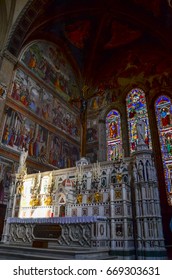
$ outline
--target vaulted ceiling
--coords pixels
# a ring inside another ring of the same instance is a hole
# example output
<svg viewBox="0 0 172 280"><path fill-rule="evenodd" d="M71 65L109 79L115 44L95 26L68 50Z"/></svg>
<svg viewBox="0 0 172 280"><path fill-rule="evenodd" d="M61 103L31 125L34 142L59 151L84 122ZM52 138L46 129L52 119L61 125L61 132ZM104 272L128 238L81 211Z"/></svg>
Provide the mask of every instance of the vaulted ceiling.
<svg viewBox="0 0 172 280"><path fill-rule="evenodd" d="M172 43L171 35L172 25L172 9L169 5L170 1L162 0L70 0L32 0L23 14L19 19L9 40L8 49L13 55L18 56L21 50L25 45L34 40L41 39L49 40L59 46L71 64L81 84L96 88L100 90L109 89L117 89L122 90L126 87L137 84L138 82L145 83L150 87L155 83L161 83L162 79L167 79L172 71L172 57L171 53Z"/></svg>

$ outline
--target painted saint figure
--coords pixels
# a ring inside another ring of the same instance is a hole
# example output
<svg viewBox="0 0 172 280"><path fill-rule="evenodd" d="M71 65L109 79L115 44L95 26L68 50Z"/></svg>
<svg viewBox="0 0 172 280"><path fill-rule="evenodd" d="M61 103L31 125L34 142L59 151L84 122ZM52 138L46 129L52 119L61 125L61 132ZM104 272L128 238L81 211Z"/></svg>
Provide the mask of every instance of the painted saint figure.
<svg viewBox="0 0 172 280"><path fill-rule="evenodd" d="M161 112L160 113L161 118L162 126L165 127L169 125L170 125L170 114L167 108L162 108Z"/></svg>
<svg viewBox="0 0 172 280"><path fill-rule="evenodd" d="M110 138L116 138L117 136L117 124L113 121L112 121L109 126L109 130Z"/></svg>

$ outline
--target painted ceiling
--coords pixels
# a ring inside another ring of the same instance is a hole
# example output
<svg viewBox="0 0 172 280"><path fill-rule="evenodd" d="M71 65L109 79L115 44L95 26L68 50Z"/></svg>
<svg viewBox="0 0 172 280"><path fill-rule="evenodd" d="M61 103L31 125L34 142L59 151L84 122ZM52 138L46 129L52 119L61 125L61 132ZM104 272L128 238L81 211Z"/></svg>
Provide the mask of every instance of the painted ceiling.
<svg viewBox="0 0 172 280"><path fill-rule="evenodd" d="M172 56L171 52L172 42L171 36L172 22L172 9L167 0L70 0L40 0L33 1L19 25L16 28L8 47L11 52L17 56L21 49L30 42L38 39L51 41L58 46L70 64L78 80L78 84L82 92L83 85L87 85L90 90L85 92L88 99L94 94L100 95L108 90L113 91L115 99L125 90L139 84L145 84L147 88L156 87L161 84L165 85L172 82ZM27 28L23 28L23 34L21 30L22 25L26 24ZM30 20L30 24L25 23L27 18Z"/></svg>

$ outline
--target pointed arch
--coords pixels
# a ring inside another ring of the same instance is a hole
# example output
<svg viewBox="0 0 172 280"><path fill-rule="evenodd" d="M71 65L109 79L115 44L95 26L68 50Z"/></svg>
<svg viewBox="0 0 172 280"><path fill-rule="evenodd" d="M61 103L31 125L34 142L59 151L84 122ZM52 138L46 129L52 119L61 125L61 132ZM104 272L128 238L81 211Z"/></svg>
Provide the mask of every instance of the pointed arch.
<svg viewBox="0 0 172 280"><path fill-rule="evenodd" d="M123 153L122 148L122 141L121 124L121 120L120 113L116 110L113 109L107 114L106 119L106 137L107 155L107 160L109 160L109 161L122 158Z"/></svg>
<svg viewBox="0 0 172 280"><path fill-rule="evenodd" d="M147 159L146 164L146 173L147 181L151 180L151 175L150 177L151 172L150 174L151 166L151 165L149 161Z"/></svg>

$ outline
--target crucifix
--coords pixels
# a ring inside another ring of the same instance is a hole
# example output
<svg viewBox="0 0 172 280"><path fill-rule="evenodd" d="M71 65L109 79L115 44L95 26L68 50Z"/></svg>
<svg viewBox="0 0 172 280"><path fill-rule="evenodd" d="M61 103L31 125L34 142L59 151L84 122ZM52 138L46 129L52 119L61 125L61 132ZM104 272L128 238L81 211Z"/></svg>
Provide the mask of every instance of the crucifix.
<svg viewBox="0 0 172 280"><path fill-rule="evenodd" d="M86 140L87 124L87 100L83 99L81 99L80 115L81 123L81 157L85 157L86 155Z"/></svg>
<svg viewBox="0 0 172 280"><path fill-rule="evenodd" d="M89 96L88 93L89 87L85 85L82 89L82 93L81 97L74 99L71 100L72 104L74 102L80 102L80 111L81 129L81 152L80 154L81 158L86 156L86 141L87 123L87 102L92 96L93 95Z"/></svg>

